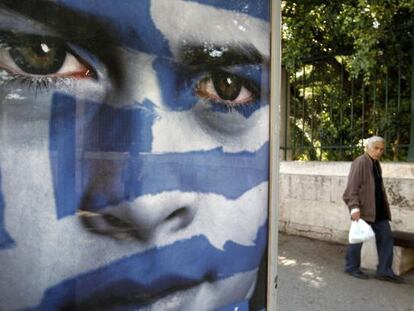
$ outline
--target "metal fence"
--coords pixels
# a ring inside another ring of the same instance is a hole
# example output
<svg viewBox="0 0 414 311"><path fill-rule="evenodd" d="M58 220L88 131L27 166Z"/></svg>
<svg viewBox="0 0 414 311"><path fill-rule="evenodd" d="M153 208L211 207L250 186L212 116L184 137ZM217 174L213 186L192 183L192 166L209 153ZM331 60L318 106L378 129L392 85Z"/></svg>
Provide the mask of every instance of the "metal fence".
<svg viewBox="0 0 414 311"><path fill-rule="evenodd" d="M286 107L282 143L282 149L285 160L350 161L363 151L363 139L373 135L383 136L386 140L386 151L384 159L391 161L414 161L414 52L411 60L402 60L394 68L385 68L367 81L362 77L351 78L346 71L340 56L335 61L324 59L316 59L310 60L304 65L293 72L286 74L285 93L285 103Z"/></svg>

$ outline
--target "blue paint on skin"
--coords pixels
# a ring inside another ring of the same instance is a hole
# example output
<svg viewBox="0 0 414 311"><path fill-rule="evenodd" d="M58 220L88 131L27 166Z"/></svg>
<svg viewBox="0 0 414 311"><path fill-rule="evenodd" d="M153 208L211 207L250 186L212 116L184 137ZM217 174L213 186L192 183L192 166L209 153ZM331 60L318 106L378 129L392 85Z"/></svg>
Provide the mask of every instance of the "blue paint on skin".
<svg viewBox="0 0 414 311"><path fill-rule="evenodd" d="M248 190L260 184L268 179L267 165L268 145L264 144L257 152L251 153L247 152L233 153L226 153L220 148L202 152L172 153L157 155L152 154L144 155L140 155L138 159L131 158L130 161L134 164L132 174L134 178L128 186L132 187L128 200L131 201L144 194L154 194L166 191L180 190L185 192L214 193L222 195L229 199L236 199Z"/></svg>
<svg viewBox="0 0 414 311"><path fill-rule="evenodd" d="M240 105L232 107L227 106L222 103L217 103L213 102L211 103L212 107L212 111L224 113L232 113L236 112L240 114L246 118L247 119L256 111L262 107L262 102L260 101L255 101L254 103L250 103L246 105Z"/></svg>
<svg viewBox="0 0 414 311"><path fill-rule="evenodd" d="M157 58L153 63L153 67L156 73L160 85L163 85L160 89L162 95L163 103L169 108L174 111L180 111L189 110L197 103L198 99L195 95L196 80L188 77L189 75L186 71L178 67L168 59L162 58Z"/></svg>
<svg viewBox="0 0 414 311"><path fill-rule="evenodd" d="M50 156L52 165L53 179L53 184L55 196L55 202L57 210L57 219L61 218L69 214L73 213L73 208L78 205L75 190L76 156L75 152L76 134L76 113L75 98L57 93L53 97L53 102L51 114L52 116L50 123Z"/></svg>
<svg viewBox="0 0 414 311"><path fill-rule="evenodd" d="M242 301L229 305L222 307L214 311L236 311L234 310L241 311L249 311L249 305L247 300L242 300Z"/></svg>
<svg viewBox="0 0 414 311"><path fill-rule="evenodd" d="M1 171L0 173L0 249L10 248L15 246L15 242L14 241L7 232L5 228L4 220L4 214L5 208L3 195L1 190L2 180L1 175Z"/></svg>
<svg viewBox="0 0 414 311"><path fill-rule="evenodd" d="M99 6L95 1L75 0L58 0L58 2L68 7L84 12L94 16L102 17L105 22L106 20L120 40L121 44L127 47L146 53L160 55L167 57L172 55L167 41L152 21L150 13L151 0L124 0L120 1L108 0L99 0Z"/></svg>
<svg viewBox="0 0 414 311"><path fill-rule="evenodd" d="M130 195L127 188L131 188L130 167L125 167L121 176L114 174L116 176L101 176L107 166L101 162L87 159L86 152L127 152L131 157L142 152L149 152L151 148L152 138L151 128L156 115L154 111L154 106L151 102L147 101L135 108L116 109L103 104L87 103L83 113L84 141L76 141L76 101L72 96L56 93L53 98L50 127L50 154L52 166L54 192L58 219L69 215L73 215L80 206L80 202L85 199L84 194L90 192L95 193L92 199L100 206L113 201L114 193L118 190L117 183L122 182L122 200L126 199L124 194ZM76 193L75 175L83 172L84 186L80 193ZM91 190L87 187L98 179L101 187L102 195L98 194L96 190ZM82 159L76 160L76 150L83 151ZM92 164L92 169L88 168L87 164ZM132 161L130 166L137 166ZM133 173L138 171L132 168Z"/></svg>
<svg viewBox="0 0 414 311"><path fill-rule="evenodd" d="M85 129L85 140L82 144L85 151L116 152L129 152L133 154L150 151L153 138L151 129L156 116L155 107L149 100L145 100L141 105L136 105L132 108L116 108L103 104L99 104L88 102L86 104L83 125Z"/></svg>
<svg viewBox="0 0 414 311"><path fill-rule="evenodd" d="M257 152L247 152L227 153L220 148L204 151L156 154L150 153L152 138L151 128L156 116L151 103L147 100L140 109L113 108L106 105L87 102L84 107L86 120L91 120L91 124L84 124L84 142L75 142L75 125L76 105L73 97L57 93L53 99L51 120L50 145L53 178L58 218L75 214L78 208L96 211L109 205L115 205L125 201L132 201L143 195L178 190L187 192L214 193L222 195L229 199L236 199L248 190L268 180L268 146L266 142ZM82 177L81 193L75 193L75 173L76 167L75 150L85 150L77 171ZM105 152L119 152L118 156L105 159ZM96 156L88 156L91 150ZM96 115L91 118L91 113Z"/></svg>
<svg viewBox="0 0 414 311"><path fill-rule="evenodd" d="M264 144L257 152L226 153L220 148L207 151L179 153L155 154L141 154L136 157L131 157L127 160L127 164L114 162L102 164L107 166L106 170L115 172L109 179L100 182L122 184L118 189L114 186L109 193L105 191L106 187L88 187L88 183L93 186L99 173L94 168L90 168L88 164L84 165L84 179L86 183L84 190L84 194L88 199L86 203L87 209L96 211L109 205L115 205L125 201L132 201L145 194L156 194L165 191L179 190L184 192L213 193L222 195L229 199L236 199L248 190L268 180L267 160L268 156L268 144Z"/></svg>
<svg viewBox="0 0 414 311"><path fill-rule="evenodd" d="M245 246L229 241L225 243L223 250L218 249L211 245L206 237L202 235L179 241L171 245L150 250L143 253L138 253L118 260L106 266L66 280L47 290L40 305L29 310L42 310L80 309L89 310L93 308L105 307L110 309L112 305L117 308L126 303L131 308L143 307L142 301L133 300L137 295L158 296L205 282L212 282L225 279L238 273L250 271L259 265L262 257L257 254L263 254L267 241L267 224L258 229L258 234L253 246Z"/></svg>
<svg viewBox="0 0 414 311"><path fill-rule="evenodd" d="M207 5L226 10L240 12L247 14L247 15L256 17L268 21L270 18L270 9L268 0L248 0L250 1L242 0L225 0L227 1L219 0L183 0L190 2L197 2L202 4Z"/></svg>

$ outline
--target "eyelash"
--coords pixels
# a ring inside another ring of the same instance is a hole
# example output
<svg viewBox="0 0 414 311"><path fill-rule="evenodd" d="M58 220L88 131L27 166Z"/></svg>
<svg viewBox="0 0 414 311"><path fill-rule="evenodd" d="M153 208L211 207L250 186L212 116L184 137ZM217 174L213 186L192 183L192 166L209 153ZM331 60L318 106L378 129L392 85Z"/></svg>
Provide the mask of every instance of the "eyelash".
<svg viewBox="0 0 414 311"><path fill-rule="evenodd" d="M249 79L244 78L239 75L229 72L222 70L224 71L214 71L210 72L203 78L199 80L196 86L196 93L199 97L204 98L215 104L219 104L225 106L230 111L236 108L244 108L249 105L258 100L259 94L257 84ZM237 95L231 94L232 99L227 99L223 98L225 91L217 89L218 85L221 86L235 87L231 84L236 84L236 94ZM242 100L236 101L242 94L245 96L250 95ZM219 84L215 79L222 79ZM216 94L211 94L213 92Z"/></svg>
<svg viewBox="0 0 414 311"><path fill-rule="evenodd" d="M15 36L8 34L0 33L7 39L5 40L0 37L0 61L4 62L0 70L7 72L3 77L4 86L16 83L37 91L47 90L54 87L67 85L78 78L92 78L96 79L96 72L64 42L57 38L31 35L25 35ZM40 72L38 73L33 73L33 67L36 71L36 65ZM49 71L42 66L53 66ZM53 62L47 65L47 61ZM34 62L29 64L32 60ZM49 60L50 55L52 56Z"/></svg>
<svg viewBox="0 0 414 311"><path fill-rule="evenodd" d="M82 78L91 77L96 79L96 72L63 41L58 38L32 35L21 35L5 34L0 32L0 66L3 58L3 69L7 74L4 85L16 83L36 91L44 91L56 87L68 85L78 77ZM240 74L236 74L223 70L211 70L196 82L196 95L207 100L214 105L220 105L230 111L234 109L243 109L257 101L259 94L257 84L250 78L245 78ZM73 67L66 73L62 73L62 68ZM246 68L239 71L245 75ZM7 41L1 39L1 35L6 37ZM5 50L2 57L1 49Z"/></svg>
<svg viewBox="0 0 414 311"><path fill-rule="evenodd" d="M46 91L58 85L68 85L70 78L50 77L34 77L26 76L15 74L8 73L9 77L7 79L4 83L5 86L13 86L13 84L17 84L20 87L26 87L33 90L37 92L40 91Z"/></svg>

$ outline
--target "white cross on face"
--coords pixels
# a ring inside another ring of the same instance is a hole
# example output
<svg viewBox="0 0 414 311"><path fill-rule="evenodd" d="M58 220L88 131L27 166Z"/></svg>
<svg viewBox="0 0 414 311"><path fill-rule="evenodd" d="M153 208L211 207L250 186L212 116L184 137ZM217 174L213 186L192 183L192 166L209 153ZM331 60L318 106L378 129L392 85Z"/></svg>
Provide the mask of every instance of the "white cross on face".
<svg viewBox="0 0 414 311"><path fill-rule="evenodd" d="M43 16L38 10L17 4L0 8L0 191L0 309L18 309L38 307L43 310L77 306L77 308L132 306L164 310L216 309L249 298L254 290L257 271L266 246L268 145L267 58L269 53L267 21L249 14L259 6L265 11L266 2L245 1L242 12L212 5L215 1L160 0L156 1L87 1L68 0L46 3Z"/></svg>

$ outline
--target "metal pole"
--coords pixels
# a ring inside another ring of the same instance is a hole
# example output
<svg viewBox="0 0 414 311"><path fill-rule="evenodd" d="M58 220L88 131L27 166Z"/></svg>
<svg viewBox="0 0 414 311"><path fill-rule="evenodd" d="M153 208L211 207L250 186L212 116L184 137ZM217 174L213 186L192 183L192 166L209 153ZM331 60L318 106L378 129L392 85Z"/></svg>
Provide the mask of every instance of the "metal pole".
<svg viewBox="0 0 414 311"><path fill-rule="evenodd" d="M386 142L385 147L386 152L387 150L387 144L389 144L388 139L388 135L389 119L388 112L389 94L389 88L388 90L389 84L389 82L388 67L386 72L385 87L385 123L384 134L384 138Z"/></svg>
<svg viewBox="0 0 414 311"><path fill-rule="evenodd" d="M362 114L361 118L362 124L361 143L361 146L363 150L363 142L362 142L364 138L365 134L365 88L363 84L362 89Z"/></svg>
<svg viewBox="0 0 414 311"><path fill-rule="evenodd" d="M411 35L412 39L412 52L411 77L411 113L410 132L410 141L408 154L407 159L409 161L413 161L414 163L414 22L412 25L412 31Z"/></svg>
<svg viewBox="0 0 414 311"><path fill-rule="evenodd" d="M296 151L297 140L296 139L297 132L296 128L297 120L297 100L296 102L297 94L297 84L298 86L297 80L297 76L296 65L294 65L294 78L293 97L293 118L292 137L292 160L294 160L295 159Z"/></svg>
<svg viewBox="0 0 414 311"><path fill-rule="evenodd" d="M398 70L398 80L397 99L397 115L398 119L400 117L401 101L401 58L399 55ZM399 155L400 135L400 131L398 126L396 129L396 142L395 151L393 156L393 160L396 161L398 160Z"/></svg>
<svg viewBox="0 0 414 311"><path fill-rule="evenodd" d="M340 81L341 85L340 96L340 147L340 159L342 162L343 158L343 115L344 97L344 93L343 95L344 89L344 70L343 57L341 60L341 74Z"/></svg>
<svg viewBox="0 0 414 311"><path fill-rule="evenodd" d="M290 122L289 118L290 112L290 87L289 78L288 74L286 70L284 70L285 95L285 99L284 103L285 107L285 113L284 120L285 118L284 129L284 161L288 160L288 153L290 149L289 138L289 127Z"/></svg>
<svg viewBox="0 0 414 311"><path fill-rule="evenodd" d="M349 141L353 142L354 136L353 130L354 130L354 95L354 78L352 78L351 83L351 113L350 117L351 135L351 140Z"/></svg>
<svg viewBox="0 0 414 311"><path fill-rule="evenodd" d="M302 84L303 93L302 96L302 123L301 140L300 153L303 153L304 151L304 145L305 127L305 106L306 88L306 70L305 65L303 65Z"/></svg>
<svg viewBox="0 0 414 311"><path fill-rule="evenodd" d="M377 79L375 75L373 84L373 123L375 131L374 134L377 135L379 134L379 126L376 120L377 111L376 96L376 87Z"/></svg>
<svg viewBox="0 0 414 311"><path fill-rule="evenodd" d="M278 238L278 216L279 190L280 134L280 109L281 87L281 0L272 0L270 4L271 6L271 20L270 27L271 41L271 55L270 64L271 68L270 79L270 148L269 179L269 209L268 218L269 224L268 247L267 280L267 306L266 310L275 311L277 307L277 272Z"/></svg>

